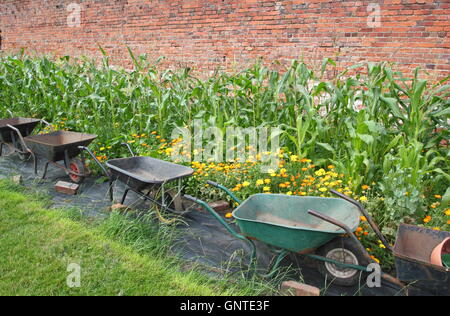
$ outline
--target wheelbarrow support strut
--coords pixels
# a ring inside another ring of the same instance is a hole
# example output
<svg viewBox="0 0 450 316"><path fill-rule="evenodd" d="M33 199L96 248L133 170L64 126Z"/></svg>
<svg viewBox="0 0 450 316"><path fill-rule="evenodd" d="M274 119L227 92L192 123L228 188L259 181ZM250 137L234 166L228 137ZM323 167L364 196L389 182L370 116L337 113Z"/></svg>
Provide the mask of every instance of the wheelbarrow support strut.
<svg viewBox="0 0 450 316"><path fill-rule="evenodd" d="M184 198L201 206L205 209L223 225L228 232L238 239L248 242L251 248L251 257L249 266L252 273L255 269L256 259L256 247L255 243L251 240L242 235L237 233L220 215L216 212L205 202L189 195L185 195Z"/></svg>

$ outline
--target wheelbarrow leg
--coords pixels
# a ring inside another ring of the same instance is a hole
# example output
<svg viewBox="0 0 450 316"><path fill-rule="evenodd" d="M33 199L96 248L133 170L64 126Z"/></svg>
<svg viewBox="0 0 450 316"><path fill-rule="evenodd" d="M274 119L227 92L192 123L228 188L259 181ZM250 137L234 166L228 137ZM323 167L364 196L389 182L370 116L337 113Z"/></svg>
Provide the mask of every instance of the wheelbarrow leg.
<svg viewBox="0 0 450 316"><path fill-rule="evenodd" d="M109 193L110 201L113 202L114 200L114 183L113 181L109 181Z"/></svg>
<svg viewBox="0 0 450 316"><path fill-rule="evenodd" d="M254 242L250 239L238 233L213 209L205 202L189 195L185 195L184 198L201 206L205 209L223 225L227 231L231 234L236 238L247 242L250 246L251 250L251 257L249 265L249 274L253 274L256 270L256 261L257 257L256 252L256 246Z"/></svg>
<svg viewBox="0 0 450 316"><path fill-rule="evenodd" d="M280 265L283 260L289 253L289 251L284 249L280 251L275 261L271 266L267 274L262 277L266 278L272 278L277 272Z"/></svg>
<svg viewBox="0 0 450 316"><path fill-rule="evenodd" d="M46 177L48 169L48 167L50 163L48 162L47 161L44 168L44 172L42 176L42 180L44 180Z"/></svg>
<svg viewBox="0 0 450 316"><path fill-rule="evenodd" d="M38 169L37 171L38 166L38 162L36 157L33 152L32 154L34 169L35 176L38 176Z"/></svg>
<svg viewBox="0 0 450 316"><path fill-rule="evenodd" d="M122 206L125 202L127 197L127 196L130 190L128 187L125 191L121 201Z"/></svg>

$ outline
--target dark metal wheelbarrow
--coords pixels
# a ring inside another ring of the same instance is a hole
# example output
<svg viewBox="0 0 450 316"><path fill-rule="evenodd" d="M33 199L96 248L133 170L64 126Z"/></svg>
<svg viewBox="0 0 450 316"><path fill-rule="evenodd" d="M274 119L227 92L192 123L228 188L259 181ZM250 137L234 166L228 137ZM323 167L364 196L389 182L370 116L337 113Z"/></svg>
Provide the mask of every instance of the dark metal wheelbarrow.
<svg viewBox="0 0 450 316"><path fill-rule="evenodd" d="M116 159L110 160L106 162L106 168L93 154L88 148L79 147L89 152L91 156L101 168L109 180L110 184L109 192L111 201L114 202L113 187L115 182L119 181L126 185L126 189L123 195L120 203L124 204L126 200L128 193L132 191L144 199L153 203L159 206L164 210L180 215L184 214L184 209L182 203L182 180L187 177L191 176L195 171L191 168L149 157L140 157L136 156L128 144L124 144L130 152L133 157ZM177 189L166 189L166 185L175 181L179 181Z"/></svg>
<svg viewBox="0 0 450 316"><path fill-rule="evenodd" d="M28 136L24 137L20 129L8 124L6 126L16 133L14 134L15 144L15 150L23 155L32 157L33 161L35 174L38 175L38 156L47 160L42 177L42 179L45 179L49 165L51 164L65 171L72 181L76 183L82 183L89 172L86 166L84 156L80 159L76 157L82 153L78 146L88 146L98 136L88 134L66 131L59 131L46 134ZM64 162L64 165L59 164L60 160Z"/></svg>
<svg viewBox="0 0 450 316"><path fill-rule="evenodd" d="M356 237L354 233L359 225L361 213L367 218L369 223L386 247L391 247L369 215L359 203L335 191L331 191L344 199L312 197L296 197L284 195L264 194L255 194L242 203L229 189L208 180L208 184L223 190L240 205L232 213L242 234L237 233L227 222L210 207L207 203L190 196L185 196L185 198L202 206L207 210L235 237L250 243L252 249L251 262L256 259L256 248L253 240L257 240L275 248L279 254L268 276L273 275L284 257L291 252L304 255L319 261L319 271L338 284L348 286L356 284L360 278L358 271L368 272L369 263L375 263L364 247ZM381 277L402 286L402 283L388 274L382 273Z"/></svg>
<svg viewBox="0 0 450 316"><path fill-rule="evenodd" d="M29 153L22 147L20 140L16 132L10 128L10 126L15 127L23 137L30 136L39 123L43 122L46 123L45 121L39 119L29 118L16 117L14 118L0 120L0 156L4 155L3 154L3 149L5 146L9 149L5 156L9 156L16 153L20 155L19 156L23 161L29 157Z"/></svg>

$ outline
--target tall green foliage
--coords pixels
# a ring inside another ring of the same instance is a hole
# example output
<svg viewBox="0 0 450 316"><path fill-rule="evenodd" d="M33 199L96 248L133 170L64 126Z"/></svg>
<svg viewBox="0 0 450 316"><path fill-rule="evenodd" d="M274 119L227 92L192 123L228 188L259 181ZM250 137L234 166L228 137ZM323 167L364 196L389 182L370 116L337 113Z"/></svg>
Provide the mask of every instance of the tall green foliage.
<svg viewBox="0 0 450 316"><path fill-rule="evenodd" d="M236 73L216 72L206 80L193 75L190 69L162 70L155 64L150 63L145 56L136 57L129 51L135 67L132 72L110 66L108 56L104 53L103 63L99 65L87 59L73 60L67 57L56 60L23 56L6 56L0 58L0 115L6 118L8 109L17 115L41 117L53 122L64 121L67 128L99 134L99 143L114 146L123 141L125 135L148 133L155 130L164 137L169 137L174 126L191 126L194 118L202 118L205 124L214 124L224 130L229 126L252 127L264 125L283 127L282 145L293 154L325 163L332 163L350 178L354 190L358 191L361 185L379 181L381 190L392 198L386 202L387 207L394 209L404 202L392 192L417 190L418 197L438 189L444 192L449 182L448 150L450 107L448 78L434 84L420 78L418 69L411 78L407 78L384 63L376 64L356 65L341 73L332 80L323 80L324 69L336 66L332 60L326 59L320 72L315 72L302 62L295 61L283 71L276 71L258 62L251 67ZM422 207L419 199L405 208L414 212ZM401 184L392 180L401 177Z"/></svg>

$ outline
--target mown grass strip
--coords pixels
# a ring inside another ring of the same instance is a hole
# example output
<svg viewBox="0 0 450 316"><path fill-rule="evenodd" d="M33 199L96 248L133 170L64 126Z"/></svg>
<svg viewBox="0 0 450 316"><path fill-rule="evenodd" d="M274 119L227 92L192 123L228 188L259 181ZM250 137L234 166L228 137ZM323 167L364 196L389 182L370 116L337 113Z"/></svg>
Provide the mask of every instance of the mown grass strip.
<svg viewBox="0 0 450 316"><path fill-rule="evenodd" d="M161 256L152 257L152 253L146 254L136 251L132 247L106 237L99 227L91 227L67 217L61 212L45 209L43 202L35 197L24 195L21 188L0 180L0 273L2 280L0 284L0 295L178 295L245 295L252 294L248 287L227 287L222 283L193 271L180 271L179 265L173 264L173 260L163 260ZM81 265L81 288L71 288L67 286L68 266L71 262Z"/></svg>

